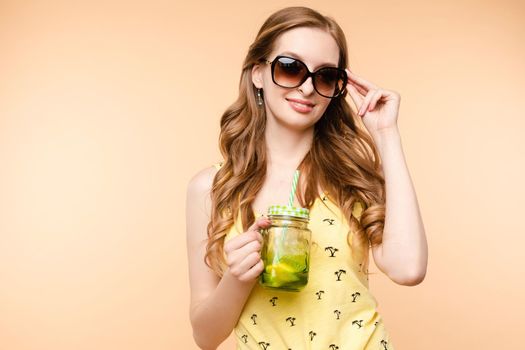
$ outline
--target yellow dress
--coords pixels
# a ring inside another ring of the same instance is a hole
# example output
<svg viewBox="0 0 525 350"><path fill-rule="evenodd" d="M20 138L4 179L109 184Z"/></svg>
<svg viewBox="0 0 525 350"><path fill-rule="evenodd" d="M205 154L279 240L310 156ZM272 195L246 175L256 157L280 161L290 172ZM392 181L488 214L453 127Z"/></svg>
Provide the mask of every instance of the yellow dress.
<svg viewBox="0 0 525 350"><path fill-rule="evenodd" d="M346 237L349 227L346 219L327 194L323 193L315 202L310 210L310 220L308 226L312 233L311 256L308 284L299 292L283 291L265 288L258 283L254 285L234 330L237 342L236 350L273 350L311 350L395 350L377 308L378 303L369 290L368 279L365 273L368 267L363 267L352 259ZM225 238L225 242L243 232L239 213L237 220ZM352 214L359 220L363 207L357 201ZM220 168L221 163L215 163L216 168ZM258 217L266 213L254 213Z"/></svg>

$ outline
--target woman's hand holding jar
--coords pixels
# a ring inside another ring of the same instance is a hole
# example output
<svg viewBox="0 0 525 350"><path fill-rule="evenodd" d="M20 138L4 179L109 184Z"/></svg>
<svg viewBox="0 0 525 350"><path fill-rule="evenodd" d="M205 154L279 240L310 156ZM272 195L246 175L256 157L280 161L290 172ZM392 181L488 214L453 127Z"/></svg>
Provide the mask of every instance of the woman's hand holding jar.
<svg viewBox="0 0 525 350"><path fill-rule="evenodd" d="M255 282L264 269L264 264L261 258L260 252L263 244L263 238L261 233L257 230L267 228L271 225L271 220L265 217L260 217L249 227L247 231L233 238L225 243L224 247L224 251L226 255L226 261L229 268L226 272L239 281L245 283Z"/></svg>

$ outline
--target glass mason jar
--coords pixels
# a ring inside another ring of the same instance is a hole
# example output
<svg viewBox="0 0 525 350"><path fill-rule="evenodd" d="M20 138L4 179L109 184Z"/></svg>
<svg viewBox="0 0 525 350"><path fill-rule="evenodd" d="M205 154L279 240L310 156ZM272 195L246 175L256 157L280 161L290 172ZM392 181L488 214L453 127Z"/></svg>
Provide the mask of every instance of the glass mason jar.
<svg viewBox="0 0 525 350"><path fill-rule="evenodd" d="M269 228L260 230L263 237L263 242L261 250L261 258L264 263L264 270L260 276L259 283L266 288L278 289L290 291L299 291L308 283L308 275L310 263L310 253L311 231L307 227L309 220L309 210L305 208L299 208L291 206L273 205L268 208L268 216L272 223Z"/></svg>

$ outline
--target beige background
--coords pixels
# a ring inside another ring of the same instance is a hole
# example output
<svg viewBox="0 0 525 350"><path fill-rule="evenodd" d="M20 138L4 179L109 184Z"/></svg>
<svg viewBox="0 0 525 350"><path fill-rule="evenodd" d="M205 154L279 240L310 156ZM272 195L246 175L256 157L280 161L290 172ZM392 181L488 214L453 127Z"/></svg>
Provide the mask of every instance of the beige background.
<svg viewBox="0 0 525 350"><path fill-rule="evenodd" d="M236 96L241 63L264 18L284 5L303 4L335 17L347 35L352 71L384 87L398 91L402 97L399 122L405 153L423 215L429 244L429 262L426 280L415 288L395 285L372 264L370 285L397 349L507 349L523 347L522 332L524 310L523 249L524 148L525 54L525 4L520 1L353 1L255 2L104 1L0 1L0 350L44 349L195 349L188 314L189 293L185 239L184 203L187 181L199 170L220 159L217 145L220 115ZM232 336L219 349L234 349Z"/></svg>

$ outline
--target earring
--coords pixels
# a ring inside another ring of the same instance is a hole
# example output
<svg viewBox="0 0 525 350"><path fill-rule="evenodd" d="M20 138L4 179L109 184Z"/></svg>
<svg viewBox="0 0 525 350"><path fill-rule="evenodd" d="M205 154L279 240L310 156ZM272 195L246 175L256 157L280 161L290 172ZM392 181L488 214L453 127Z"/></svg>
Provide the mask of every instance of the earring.
<svg viewBox="0 0 525 350"><path fill-rule="evenodd" d="M260 106L262 106L263 102L263 98L262 100L261 95L260 93L262 89L260 87L257 91L257 104Z"/></svg>

